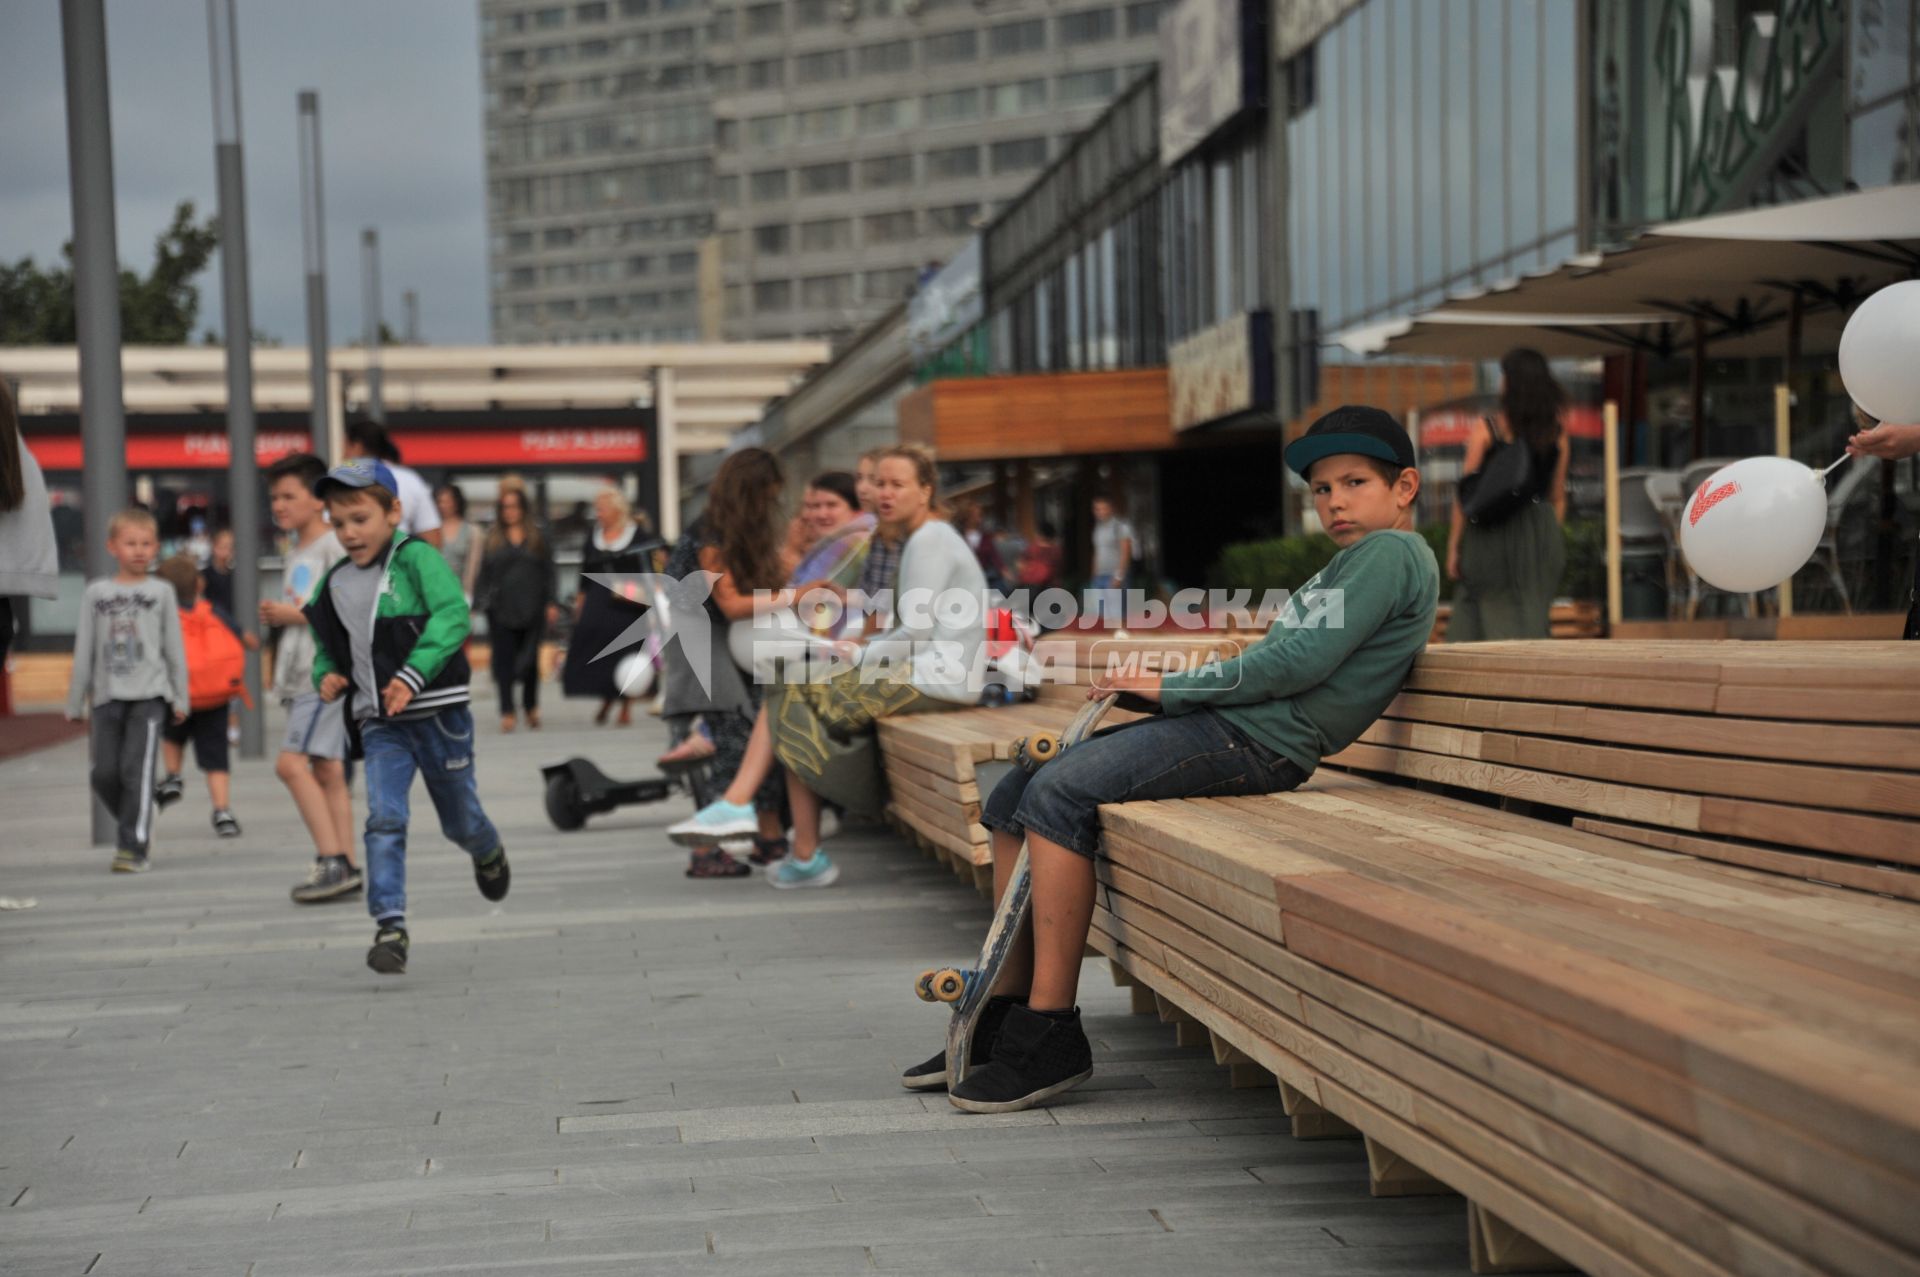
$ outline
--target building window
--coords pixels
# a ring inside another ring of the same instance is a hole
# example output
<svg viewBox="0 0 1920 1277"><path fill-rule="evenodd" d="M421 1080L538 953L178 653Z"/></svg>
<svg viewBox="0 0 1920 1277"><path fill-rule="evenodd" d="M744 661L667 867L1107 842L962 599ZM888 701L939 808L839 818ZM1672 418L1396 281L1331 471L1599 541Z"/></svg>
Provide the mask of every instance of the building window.
<svg viewBox="0 0 1920 1277"><path fill-rule="evenodd" d="M1063 106L1107 100L1115 93L1117 86L1117 72L1110 68L1072 73L1058 77L1056 85L1056 102Z"/></svg>
<svg viewBox="0 0 1920 1277"><path fill-rule="evenodd" d="M737 20L735 11L731 9L723 9L715 12L711 17L708 28L709 41L729 44L736 38Z"/></svg>
<svg viewBox="0 0 1920 1277"><path fill-rule="evenodd" d="M809 309L823 309L847 306L853 304L853 276L845 274L809 278L802 281L801 299L803 307Z"/></svg>
<svg viewBox="0 0 1920 1277"><path fill-rule="evenodd" d="M990 112L995 118L1002 118L1039 113L1046 109L1048 97L1046 79L1037 78L993 86L989 91Z"/></svg>
<svg viewBox="0 0 1920 1277"><path fill-rule="evenodd" d="M915 212L905 211L867 216L863 220L863 240L866 245L874 246L906 242L912 240L917 233L917 221Z"/></svg>
<svg viewBox="0 0 1920 1277"><path fill-rule="evenodd" d="M1043 136L992 143L990 160L992 172L998 174L1027 170L1043 166L1047 160L1048 146L1047 139Z"/></svg>
<svg viewBox="0 0 1920 1277"><path fill-rule="evenodd" d="M1068 46L1102 42L1113 39L1117 29L1116 15L1113 9L1101 8L1065 14L1056 19L1060 45Z"/></svg>
<svg viewBox="0 0 1920 1277"><path fill-rule="evenodd" d="M642 255L628 257L625 266L626 275L630 278L647 276L651 273L653 260L650 256Z"/></svg>
<svg viewBox="0 0 1920 1277"><path fill-rule="evenodd" d="M620 11L623 18L635 18L648 16L652 10L652 0L621 0L621 6Z"/></svg>
<svg viewBox="0 0 1920 1277"><path fill-rule="evenodd" d="M575 241L575 233L573 229L568 227L549 227L543 233L543 247L550 249L557 248L568 248L573 246Z"/></svg>
<svg viewBox="0 0 1920 1277"><path fill-rule="evenodd" d="M909 71L912 67L912 51L911 42L907 40L897 40L863 46L858 51L858 66L860 75L888 74Z"/></svg>
<svg viewBox="0 0 1920 1277"><path fill-rule="evenodd" d="M962 203L928 210L928 220L934 231L950 234L962 233L972 229L975 219L980 213L979 203Z"/></svg>
<svg viewBox="0 0 1920 1277"><path fill-rule="evenodd" d="M577 58L584 61L608 57L611 52L611 43L603 38L583 41L578 45Z"/></svg>
<svg viewBox="0 0 1920 1277"><path fill-rule="evenodd" d="M681 90L695 87L697 80L697 69L692 63L660 67L656 73L656 86L663 91Z"/></svg>
<svg viewBox="0 0 1920 1277"><path fill-rule="evenodd" d="M835 49L799 55L794 60L795 83L802 85L820 83L846 78L848 71L848 56L845 50Z"/></svg>
<svg viewBox="0 0 1920 1277"><path fill-rule="evenodd" d="M751 176L750 181L751 198L755 203L771 202L787 199L789 192L789 177L785 169L754 172Z"/></svg>
<svg viewBox="0 0 1920 1277"><path fill-rule="evenodd" d="M1140 0L1127 6L1126 13L1126 28L1128 37L1138 37L1156 33L1161 15L1167 6L1166 0Z"/></svg>
<svg viewBox="0 0 1920 1277"><path fill-rule="evenodd" d="M566 21L566 13L563 7L551 7L538 10L532 15L535 29L556 29L564 26Z"/></svg>
<svg viewBox="0 0 1920 1277"><path fill-rule="evenodd" d="M534 246L534 237L531 231L515 231L509 233L507 247L509 252L522 252L531 251Z"/></svg>
<svg viewBox="0 0 1920 1277"><path fill-rule="evenodd" d="M978 176L981 170L979 149L976 145L930 150L926 155L928 181L948 180Z"/></svg>
<svg viewBox="0 0 1920 1277"><path fill-rule="evenodd" d="M977 31L969 29L929 36L922 41L924 57L927 65L931 66L970 62L977 60L979 43Z"/></svg>
<svg viewBox="0 0 1920 1277"><path fill-rule="evenodd" d="M868 158L861 161L860 181L863 189L880 189L910 185L914 179L914 164L911 155L893 155Z"/></svg>
<svg viewBox="0 0 1920 1277"><path fill-rule="evenodd" d="M746 64L746 86L749 91L778 89L784 86L784 61L780 59L765 59L752 61Z"/></svg>
<svg viewBox="0 0 1920 1277"><path fill-rule="evenodd" d="M828 252L852 248L852 219L840 218L802 223L800 229L800 247L803 252Z"/></svg>
<svg viewBox="0 0 1920 1277"><path fill-rule="evenodd" d="M1046 31L1044 18L998 25L990 29L990 52L995 58L1043 51L1046 47Z"/></svg>
<svg viewBox="0 0 1920 1277"><path fill-rule="evenodd" d="M786 223L756 226L753 231L753 239L755 254L761 256L782 256L789 251L791 238L790 228Z"/></svg>
<svg viewBox="0 0 1920 1277"><path fill-rule="evenodd" d="M800 28L810 28L828 25L833 21L833 0L797 0L794 7L795 15L795 27Z"/></svg>
<svg viewBox="0 0 1920 1277"><path fill-rule="evenodd" d="M885 100L861 104L858 109L858 126L860 134L871 135L893 132L912 127L915 122L917 99L904 98Z"/></svg>
<svg viewBox="0 0 1920 1277"><path fill-rule="evenodd" d="M939 93L927 94L924 100L924 120L927 125L941 125L977 119L980 114L980 91L976 88L966 88Z"/></svg>
<svg viewBox="0 0 1920 1277"><path fill-rule="evenodd" d="M779 35L783 29L783 16L781 3L764 3L748 6L745 10L745 32L748 37Z"/></svg>
<svg viewBox="0 0 1920 1277"><path fill-rule="evenodd" d="M753 287L754 310L762 312L783 312L792 309L792 286L789 280L770 280L756 282Z"/></svg>
<svg viewBox="0 0 1920 1277"><path fill-rule="evenodd" d="M806 143L836 140L847 136L850 119L850 109L846 107L831 107L800 112L795 118L796 141Z"/></svg>
<svg viewBox="0 0 1920 1277"><path fill-rule="evenodd" d="M697 269L698 263L698 253L694 251L680 251L672 254L668 257L667 268L668 272L674 274L683 274L690 273Z"/></svg>
<svg viewBox="0 0 1920 1277"><path fill-rule="evenodd" d="M914 267L864 272L861 278L863 298L872 302L889 302L902 300L908 295L914 286L918 273Z"/></svg>
<svg viewBox="0 0 1920 1277"><path fill-rule="evenodd" d="M668 29L659 33L658 45L661 53L683 53L693 50L697 43L697 33L694 27L687 26Z"/></svg>
<svg viewBox="0 0 1920 1277"><path fill-rule="evenodd" d="M736 175L718 176L715 180L716 203L722 208L732 208L739 206L741 195L741 179Z"/></svg>
<svg viewBox="0 0 1920 1277"><path fill-rule="evenodd" d="M747 122L747 140L750 147L757 149L773 149L785 145L787 117L781 114L751 117Z"/></svg>
<svg viewBox="0 0 1920 1277"><path fill-rule="evenodd" d="M851 166L847 162L808 165L799 169L799 187L801 195L821 195L842 193L851 189Z"/></svg>
<svg viewBox="0 0 1920 1277"><path fill-rule="evenodd" d="M516 267L509 272L508 285L513 288L531 288L538 285L538 275L535 267Z"/></svg>

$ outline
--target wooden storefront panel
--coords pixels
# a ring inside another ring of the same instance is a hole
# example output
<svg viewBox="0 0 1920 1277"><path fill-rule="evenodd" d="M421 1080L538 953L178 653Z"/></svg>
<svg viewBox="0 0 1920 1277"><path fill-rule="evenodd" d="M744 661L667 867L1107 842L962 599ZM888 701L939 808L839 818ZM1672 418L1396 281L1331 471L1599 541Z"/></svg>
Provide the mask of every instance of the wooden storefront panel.
<svg viewBox="0 0 1920 1277"><path fill-rule="evenodd" d="M1167 371L1163 369L1064 373L935 381L917 389L898 402L901 440L931 446L942 461L981 460L1163 450L1179 446L1171 427Z"/></svg>

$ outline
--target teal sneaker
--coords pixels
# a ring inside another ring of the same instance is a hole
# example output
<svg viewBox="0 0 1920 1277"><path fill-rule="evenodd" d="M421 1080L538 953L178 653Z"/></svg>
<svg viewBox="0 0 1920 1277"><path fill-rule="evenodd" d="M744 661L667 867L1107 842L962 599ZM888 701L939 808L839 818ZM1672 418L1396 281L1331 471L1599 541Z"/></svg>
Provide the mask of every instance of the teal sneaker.
<svg viewBox="0 0 1920 1277"><path fill-rule="evenodd" d="M722 798L714 801L701 809L693 816L669 827L667 833L670 840L680 845L692 847L714 846L722 841L750 837L759 833L759 820L753 806L732 804Z"/></svg>
<svg viewBox="0 0 1920 1277"><path fill-rule="evenodd" d="M839 877L839 870L824 850L819 849L810 860L799 860L790 856L778 862L769 869L766 876L770 885L777 889L822 888L832 885Z"/></svg>

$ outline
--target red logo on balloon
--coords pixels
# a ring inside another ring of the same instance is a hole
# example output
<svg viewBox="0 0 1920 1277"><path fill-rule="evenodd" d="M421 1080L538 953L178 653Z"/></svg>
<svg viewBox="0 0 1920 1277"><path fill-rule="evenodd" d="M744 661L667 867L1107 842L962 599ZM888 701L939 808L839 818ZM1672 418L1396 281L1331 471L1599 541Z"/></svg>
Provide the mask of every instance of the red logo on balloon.
<svg viewBox="0 0 1920 1277"><path fill-rule="evenodd" d="M1703 484L1689 512L1689 525L1696 525L1707 511L1740 491L1739 485L1731 481L1716 489L1709 489Z"/></svg>

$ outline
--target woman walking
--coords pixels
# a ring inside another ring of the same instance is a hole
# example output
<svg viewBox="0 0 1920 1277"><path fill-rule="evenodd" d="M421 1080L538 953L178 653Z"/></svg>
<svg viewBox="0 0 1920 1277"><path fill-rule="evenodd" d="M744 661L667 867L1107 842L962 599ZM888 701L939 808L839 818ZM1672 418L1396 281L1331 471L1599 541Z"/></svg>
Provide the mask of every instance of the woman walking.
<svg viewBox="0 0 1920 1277"><path fill-rule="evenodd" d="M434 500L441 519L441 542L439 548L446 563L460 581L470 604L473 598L481 559L481 537L467 519L467 501L461 489L455 483L447 482L434 489Z"/></svg>
<svg viewBox="0 0 1920 1277"><path fill-rule="evenodd" d="M1550 611L1565 566L1565 544L1561 526L1566 510L1566 477L1570 450L1562 419L1566 398L1540 352L1516 347L1502 358L1501 414L1485 421L1486 431L1469 434L1463 468L1462 494L1473 493L1477 481L1494 477L1493 460L1498 449L1519 448L1526 452L1528 483L1504 503L1510 508L1470 518L1471 494L1455 499L1446 571L1456 583L1447 638L1451 642L1550 637ZM1515 467L1501 467L1504 474L1515 473Z"/></svg>
<svg viewBox="0 0 1920 1277"><path fill-rule="evenodd" d="M594 499L594 526L583 555L579 589L572 601L575 622L562 675L564 696L598 698L601 703L595 718L596 725L605 725L617 702L619 727L630 726L632 699L616 682L619 655L598 656L647 611L645 606L594 578L650 572L653 553L662 543L644 535L623 492L611 487L600 490Z"/></svg>
<svg viewBox="0 0 1920 1277"><path fill-rule="evenodd" d="M502 483L497 502L497 520L487 536L476 593L488 621L492 672L500 695L501 731L511 734L517 726L516 688L520 689L529 728L537 731L541 724L539 709L540 649L546 626L555 616L555 568L549 544L530 518L524 484L515 478Z"/></svg>
<svg viewBox="0 0 1920 1277"><path fill-rule="evenodd" d="M44 476L20 434L15 409L6 381L0 378L0 684L6 679L5 668L17 624L15 599L33 597L52 599L57 596L58 570L55 532Z"/></svg>

